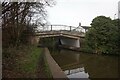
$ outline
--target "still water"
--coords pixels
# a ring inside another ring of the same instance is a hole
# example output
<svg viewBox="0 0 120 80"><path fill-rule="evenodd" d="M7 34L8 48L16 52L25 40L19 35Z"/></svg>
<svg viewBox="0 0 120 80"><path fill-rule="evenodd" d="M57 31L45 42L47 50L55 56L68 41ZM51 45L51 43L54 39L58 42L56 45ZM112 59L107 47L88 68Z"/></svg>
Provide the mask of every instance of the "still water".
<svg viewBox="0 0 120 80"><path fill-rule="evenodd" d="M118 78L119 75L118 70L118 57L116 56L100 55L92 54L77 52L69 50L68 50L63 49L59 51L55 51L51 53L53 57L58 64L62 69L69 79L70 78L90 78L88 79L93 78Z"/></svg>

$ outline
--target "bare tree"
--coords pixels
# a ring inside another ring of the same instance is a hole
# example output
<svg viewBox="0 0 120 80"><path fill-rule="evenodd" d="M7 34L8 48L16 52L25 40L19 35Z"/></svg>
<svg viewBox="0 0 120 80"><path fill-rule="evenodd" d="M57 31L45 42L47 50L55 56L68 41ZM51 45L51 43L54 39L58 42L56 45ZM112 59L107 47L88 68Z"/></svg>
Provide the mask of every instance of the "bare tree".
<svg viewBox="0 0 120 80"><path fill-rule="evenodd" d="M3 40L3 44L8 44L17 45L21 42L20 39L21 36L24 30L28 30L29 27L32 30L33 29L35 25L41 25L43 24L43 20L46 20L47 12L47 10L45 8L48 6L52 6L54 5L54 1L52 0L40 0L40 2L4 2L6 1L2 2L2 26Z"/></svg>

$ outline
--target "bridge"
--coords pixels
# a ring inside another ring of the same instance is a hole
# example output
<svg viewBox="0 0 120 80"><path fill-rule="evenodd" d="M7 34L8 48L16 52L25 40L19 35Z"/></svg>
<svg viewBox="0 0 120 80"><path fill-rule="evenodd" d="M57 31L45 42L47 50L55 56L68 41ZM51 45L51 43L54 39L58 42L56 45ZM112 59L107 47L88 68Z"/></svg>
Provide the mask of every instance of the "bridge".
<svg viewBox="0 0 120 80"><path fill-rule="evenodd" d="M85 32L83 32L83 30L82 26L79 25L78 27L63 25L45 25L47 26L43 26L42 29L41 29L35 32L37 33L35 35L38 43L40 39L43 38L55 37L59 37L60 39L61 44L63 45L72 46L70 47L75 47L79 48L80 46L80 39L85 37Z"/></svg>

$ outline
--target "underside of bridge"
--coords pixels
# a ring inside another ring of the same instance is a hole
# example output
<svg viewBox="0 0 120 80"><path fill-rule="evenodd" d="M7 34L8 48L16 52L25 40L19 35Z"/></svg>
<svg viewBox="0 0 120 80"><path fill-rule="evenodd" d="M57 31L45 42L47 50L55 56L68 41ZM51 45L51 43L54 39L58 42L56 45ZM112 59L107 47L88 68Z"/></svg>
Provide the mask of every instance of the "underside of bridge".
<svg viewBox="0 0 120 80"><path fill-rule="evenodd" d="M57 44L65 46L79 48L80 46L80 38L73 38L62 36L57 36L49 37L45 37L36 36L35 40L34 44L35 43L39 44L39 40L40 42L42 38L44 41L44 38L47 38L45 39L49 38L48 39L53 38L54 38L55 42L57 42ZM50 41L49 43L51 43ZM32 41L32 43L33 43L33 42ZM43 42L43 44L44 44L44 43Z"/></svg>
<svg viewBox="0 0 120 80"><path fill-rule="evenodd" d="M74 32L74 34L70 32L66 33L68 32L51 32L47 33L39 33L34 36L36 36L36 40L38 44L39 43L40 39L49 38L47 39L54 38L55 42L58 42L60 44L58 45L63 45L63 47L66 46L64 47L73 48L79 48L81 44L80 43L80 39L83 38L84 38L84 36L80 34L75 34ZM51 42L50 41L50 43L51 43ZM43 42L43 44L44 44L44 43Z"/></svg>
<svg viewBox="0 0 120 80"><path fill-rule="evenodd" d="M79 39L74 39L65 37L61 37L60 40L61 44L64 45L72 47L75 47L79 48L80 46L80 39L78 38Z"/></svg>

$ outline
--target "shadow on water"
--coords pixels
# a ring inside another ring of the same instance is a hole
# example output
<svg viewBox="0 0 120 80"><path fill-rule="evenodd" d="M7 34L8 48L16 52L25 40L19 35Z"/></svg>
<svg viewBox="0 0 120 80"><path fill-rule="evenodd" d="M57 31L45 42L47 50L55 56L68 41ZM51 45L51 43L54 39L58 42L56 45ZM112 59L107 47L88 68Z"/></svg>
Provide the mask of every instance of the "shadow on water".
<svg viewBox="0 0 120 80"><path fill-rule="evenodd" d="M90 78L88 79L95 78L117 78L119 77L118 68L118 56L114 56L102 55L91 54L78 52L69 50L62 49L56 48L52 49L50 49L51 53L51 54L56 61L62 69L69 79L70 78Z"/></svg>

